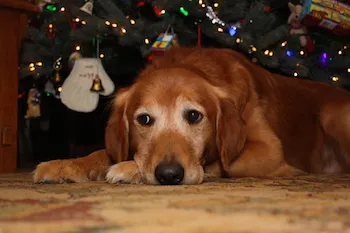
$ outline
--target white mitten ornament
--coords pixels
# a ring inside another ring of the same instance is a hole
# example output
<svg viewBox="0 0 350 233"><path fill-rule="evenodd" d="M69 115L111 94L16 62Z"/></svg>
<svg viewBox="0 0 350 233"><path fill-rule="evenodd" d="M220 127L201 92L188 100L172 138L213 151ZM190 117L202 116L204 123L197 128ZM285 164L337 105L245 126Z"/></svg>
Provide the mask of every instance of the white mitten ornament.
<svg viewBox="0 0 350 233"><path fill-rule="evenodd" d="M76 60L73 68L71 72L64 82L62 86L62 90L60 95L62 103L72 110L79 112L90 112L96 109L98 102L99 98L99 94L107 96L113 93L115 87L114 84L103 68L101 60L97 58L82 58L77 60ZM96 80L99 80L101 85L103 85L103 89L99 92L95 92L91 89Z"/></svg>

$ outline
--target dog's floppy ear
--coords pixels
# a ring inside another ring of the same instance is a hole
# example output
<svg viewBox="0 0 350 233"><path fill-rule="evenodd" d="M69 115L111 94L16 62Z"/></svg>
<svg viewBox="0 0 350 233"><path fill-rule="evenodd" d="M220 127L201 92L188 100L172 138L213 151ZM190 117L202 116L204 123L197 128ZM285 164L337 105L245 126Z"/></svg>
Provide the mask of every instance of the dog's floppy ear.
<svg viewBox="0 0 350 233"><path fill-rule="evenodd" d="M129 156L129 124L126 113L127 110L127 106L131 90L129 88L125 88L120 90L117 95L113 103L111 114L109 118L105 133L105 140L106 152L112 162L117 163L123 161L128 160Z"/></svg>
<svg viewBox="0 0 350 233"><path fill-rule="evenodd" d="M217 127L216 132L216 139L219 156L224 171L226 176L228 176L229 168L232 162L238 157L244 146L245 140L246 138L245 131L240 109L237 108L232 100L226 99L222 99L220 102L220 108L217 115L216 123Z"/></svg>

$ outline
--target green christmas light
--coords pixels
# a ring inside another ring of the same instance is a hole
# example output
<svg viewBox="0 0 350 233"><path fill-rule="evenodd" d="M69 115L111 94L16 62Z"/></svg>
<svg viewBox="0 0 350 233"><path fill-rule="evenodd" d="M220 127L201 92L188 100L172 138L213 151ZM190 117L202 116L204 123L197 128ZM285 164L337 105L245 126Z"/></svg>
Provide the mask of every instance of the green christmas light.
<svg viewBox="0 0 350 233"><path fill-rule="evenodd" d="M55 12L57 9L55 5L47 5L46 8L49 12L50 11Z"/></svg>
<svg viewBox="0 0 350 233"><path fill-rule="evenodd" d="M180 11L183 15L188 16L189 13L188 12L184 7L180 7Z"/></svg>

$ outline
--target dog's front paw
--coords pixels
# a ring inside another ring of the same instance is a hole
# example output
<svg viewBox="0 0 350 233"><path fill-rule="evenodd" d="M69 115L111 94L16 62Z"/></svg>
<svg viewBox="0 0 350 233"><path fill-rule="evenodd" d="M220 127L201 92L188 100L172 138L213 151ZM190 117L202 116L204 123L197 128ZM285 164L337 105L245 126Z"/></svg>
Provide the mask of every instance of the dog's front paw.
<svg viewBox="0 0 350 233"><path fill-rule="evenodd" d="M43 162L38 165L34 171L33 179L35 183L59 183L74 182L78 183L85 182L89 181L88 175L83 167L82 167L70 160L52 160L54 161Z"/></svg>
<svg viewBox="0 0 350 233"><path fill-rule="evenodd" d="M107 173L106 178L107 182L112 184L119 183L140 184L142 183L141 177L137 166L135 162L133 161L124 161L126 162L121 162L110 167Z"/></svg>

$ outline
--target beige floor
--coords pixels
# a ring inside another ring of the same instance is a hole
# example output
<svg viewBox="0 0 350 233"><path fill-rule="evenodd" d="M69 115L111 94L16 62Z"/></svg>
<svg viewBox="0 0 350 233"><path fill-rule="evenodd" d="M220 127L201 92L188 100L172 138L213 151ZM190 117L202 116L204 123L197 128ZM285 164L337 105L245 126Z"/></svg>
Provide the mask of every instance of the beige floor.
<svg viewBox="0 0 350 233"><path fill-rule="evenodd" d="M211 232L219 233L294 232L350 232L350 175L326 176L308 176L291 179L266 180L249 178L226 180L212 180L197 186L180 186L110 185L103 182L94 182L82 184L43 184L39 185L31 183L30 174L17 174L13 175L0 175L0 233L15 232L66 232L86 232L91 233L120 232L136 232L163 233L174 232L204 233Z"/></svg>

